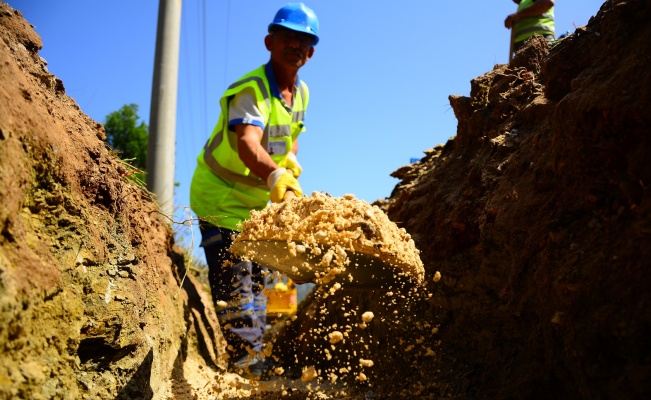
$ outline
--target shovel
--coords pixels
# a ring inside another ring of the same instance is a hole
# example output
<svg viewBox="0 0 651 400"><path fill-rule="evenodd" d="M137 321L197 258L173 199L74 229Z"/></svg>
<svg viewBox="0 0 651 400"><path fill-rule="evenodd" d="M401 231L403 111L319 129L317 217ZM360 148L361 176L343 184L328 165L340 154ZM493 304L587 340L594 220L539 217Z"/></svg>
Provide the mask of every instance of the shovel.
<svg viewBox="0 0 651 400"><path fill-rule="evenodd" d="M409 281L408 273L374 255L346 250L347 264L344 271L334 274L330 273L332 269L322 264L322 257L331 249L325 245L318 245L320 251L315 252L312 246L302 246L301 242L293 241L291 247L286 240L240 240L236 239L228 250L233 254L248 259L285 275L298 283L312 282L317 283L340 283L343 289L356 290L395 290ZM293 192L288 191L284 199L295 196Z"/></svg>
<svg viewBox="0 0 651 400"><path fill-rule="evenodd" d="M374 256L350 251L345 251L349 262L344 271L333 275L329 274L329 268L321 265L322 257L330 248L323 246L318 246L321 250L319 255L314 254L307 246L302 253L289 248L287 241L269 240L242 240L237 242L237 238L229 250L233 254L250 259L255 262L287 276L296 282L335 283L340 283L344 289L357 290L389 290L396 289L406 277L406 273L400 269ZM300 247L301 242L294 242Z"/></svg>

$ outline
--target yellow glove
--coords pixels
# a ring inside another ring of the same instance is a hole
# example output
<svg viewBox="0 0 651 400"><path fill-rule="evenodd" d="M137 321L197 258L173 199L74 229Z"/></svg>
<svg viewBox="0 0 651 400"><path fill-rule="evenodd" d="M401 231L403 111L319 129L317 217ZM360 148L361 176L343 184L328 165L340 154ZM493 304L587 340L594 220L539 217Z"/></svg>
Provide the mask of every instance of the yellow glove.
<svg viewBox="0 0 651 400"><path fill-rule="evenodd" d="M295 178L298 178L302 172L302 167L298 162L295 154L291 151L287 154L286 158L281 161L279 165L280 167L284 167L292 172Z"/></svg>
<svg viewBox="0 0 651 400"><path fill-rule="evenodd" d="M270 189L272 202L277 203L284 201L285 194L288 190L292 191L298 197L302 197L302 190L296 178L284 168L278 168L271 173L267 179L267 183Z"/></svg>

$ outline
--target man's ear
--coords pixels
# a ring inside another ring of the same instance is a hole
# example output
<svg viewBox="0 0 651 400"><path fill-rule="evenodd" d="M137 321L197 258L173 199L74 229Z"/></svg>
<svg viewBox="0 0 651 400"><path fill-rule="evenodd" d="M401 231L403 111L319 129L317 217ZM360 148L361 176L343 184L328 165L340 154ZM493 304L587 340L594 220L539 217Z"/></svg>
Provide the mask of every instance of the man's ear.
<svg viewBox="0 0 651 400"><path fill-rule="evenodd" d="M315 48L313 47L315 46L311 46L309 50L307 55L309 60L309 58L311 58L314 53Z"/></svg>
<svg viewBox="0 0 651 400"><path fill-rule="evenodd" d="M267 35L264 40L266 49L269 51L271 51L271 46L273 38L272 39L271 35Z"/></svg>

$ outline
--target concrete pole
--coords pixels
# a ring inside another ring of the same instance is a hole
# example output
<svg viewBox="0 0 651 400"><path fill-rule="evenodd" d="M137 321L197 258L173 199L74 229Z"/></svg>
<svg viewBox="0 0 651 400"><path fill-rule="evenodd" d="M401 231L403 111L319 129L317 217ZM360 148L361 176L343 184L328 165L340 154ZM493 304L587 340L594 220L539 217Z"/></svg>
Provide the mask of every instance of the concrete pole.
<svg viewBox="0 0 651 400"><path fill-rule="evenodd" d="M182 0L159 0L159 8L151 103L146 182L148 190L154 193L162 213L172 219L174 211L174 204L175 140L179 53Z"/></svg>

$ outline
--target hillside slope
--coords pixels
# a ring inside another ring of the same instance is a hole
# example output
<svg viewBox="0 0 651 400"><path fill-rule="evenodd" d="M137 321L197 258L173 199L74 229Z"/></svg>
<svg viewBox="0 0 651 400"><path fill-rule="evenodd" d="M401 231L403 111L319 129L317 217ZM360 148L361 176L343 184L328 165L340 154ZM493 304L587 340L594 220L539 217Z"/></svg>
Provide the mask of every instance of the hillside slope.
<svg viewBox="0 0 651 400"><path fill-rule="evenodd" d="M321 328L348 323L334 304L346 303L360 312L369 309L387 322L374 324L350 338L348 351L358 350L360 340L367 344L364 353L376 361L371 372L365 371L378 398L448 397L463 398L639 398L651 395L651 349L647 338L651 328L650 258L651 254L651 169L649 165L651 113L651 3L644 1L607 1L593 19L550 50L542 39L532 41L509 65L499 65L471 82L471 97L451 96L450 101L459 122L457 135L444 145L426 151L425 159L394 172L401 181L383 206L390 217L413 235L425 266L428 288L409 300L391 302L376 293L364 294L350 292L315 300L304 310L310 317L297 321L278 341L288 361L298 357L326 369L349 361L346 352L329 361L324 355L325 344L315 349L306 338ZM312 318L322 308L328 308L327 316L315 323ZM437 270L443 275L439 282L432 281Z"/></svg>
<svg viewBox="0 0 651 400"><path fill-rule="evenodd" d="M50 399L55 398L150 398L163 395L175 366L182 361L189 343L200 345L208 343L216 350L206 357L215 368L222 363L214 353L220 349L215 315L204 311L206 302L199 297L194 279L189 275L184 279L183 255L175 246L169 221L162 218L149 194L126 179L128 167L106 148L103 126L86 116L65 92L64 84L47 70L46 62L38 54L43 42L20 13L0 3L0 178L0 385L0 398Z"/></svg>

